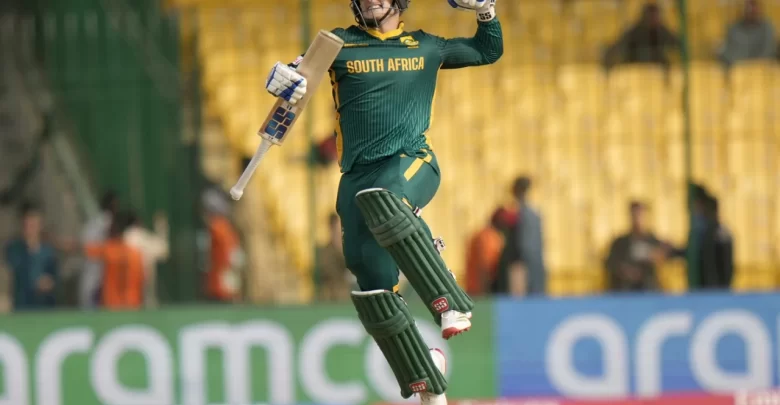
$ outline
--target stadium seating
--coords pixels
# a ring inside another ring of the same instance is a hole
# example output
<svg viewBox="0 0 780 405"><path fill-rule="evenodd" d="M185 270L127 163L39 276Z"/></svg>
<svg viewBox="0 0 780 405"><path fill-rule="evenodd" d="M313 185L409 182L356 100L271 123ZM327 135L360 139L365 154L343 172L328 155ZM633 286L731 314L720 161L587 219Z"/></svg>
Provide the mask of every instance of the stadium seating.
<svg viewBox="0 0 780 405"><path fill-rule="evenodd" d="M684 246L688 227L685 181L686 112L690 118L691 166L694 179L710 187L721 199L721 218L735 235L737 270L734 286L744 291L776 287L775 265L780 264L780 206L778 202L780 118L776 106L780 98L780 74L775 64L751 63L736 65L727 75L711 58L729 23L740 13L735 1L688 0L694 62L689 66L689 111L683 102L685 72L677 65L667 72L655 66L624 66L605 73L598 62L603 48L635 20L642 2L605 0L561 1L514 0L503 3L507 52L496 66L440 73L431 138L442 167L442 184L435 201L422 212L436 234L446 237L445 257L457 275L463 271L466 239L485 223L496 205L510 203L509 184L520 172L532 176L535 182L531 200L544 216L546 254L552 295L590 294L604 289L603 259L610 240L627 229L627 205L631 199L642 199L652 206L652 224L658 236ZM304 47L300 23L298 1L281 6L238 0L176 0L183 6L197 8L200 55L208 114L221 120L225 135L238 153L250 155L258 141L254 134L273 101L262 92L266 70L277 60L290 61ZM273 149L247 193L258 193L263 202L256 215L268 215L271 231L281 241L306 288L312 263L311 235L321 242L326 236L326 217L334 209L338 169L319 170L310 180L305 162L309 129L317 140L332 134L334 116L329 86L325 82L284 147ZM440 3L416 2L405 17L408 27L419 27L444 36L469 36L475 28L471 16L442 8ZM343 0L314 0L311 26L325 29L352 23ZM686 277L682 263L669 263L658 276L667 292L685 291ZM680 27L672 1L661 1L666 20L673 29ZM780 2L767 2L769 15L780 15Z"/></svg>

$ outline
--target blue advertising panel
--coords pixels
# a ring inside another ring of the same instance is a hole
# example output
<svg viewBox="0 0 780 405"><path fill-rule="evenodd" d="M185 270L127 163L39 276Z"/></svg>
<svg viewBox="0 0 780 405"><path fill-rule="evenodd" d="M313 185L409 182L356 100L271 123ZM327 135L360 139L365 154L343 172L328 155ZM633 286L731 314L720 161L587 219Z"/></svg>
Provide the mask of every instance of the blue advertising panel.
<svg viewBox="0 0 780 405"><path fill-rule="evenodd" d="M496 343L501 395L506 397L529 396L620 397L629 395L652 396L670 392L725 392L743 389L757 389L778 386L779 361L778 350L778 328L780 324L780 294L733 295L724 293L680 296L643 295L553 300L500 300L496 302Z"/></svg>

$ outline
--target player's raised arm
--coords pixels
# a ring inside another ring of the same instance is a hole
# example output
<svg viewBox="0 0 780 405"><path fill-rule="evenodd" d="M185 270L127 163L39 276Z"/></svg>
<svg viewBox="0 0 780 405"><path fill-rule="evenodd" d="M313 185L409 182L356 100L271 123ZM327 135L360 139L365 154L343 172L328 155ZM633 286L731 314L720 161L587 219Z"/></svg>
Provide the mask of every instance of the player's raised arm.
<svg viewBox="0 0 780 405"><path fill-rule="evenodd" d="M495 6L496 0L448 0L449 5L459 10L476 12L478 22L477 33L471 38L438 39L442 60L442 69L453 69L491 64L497 61L503 55L503 37L500 23L496 17Z"/></svg>

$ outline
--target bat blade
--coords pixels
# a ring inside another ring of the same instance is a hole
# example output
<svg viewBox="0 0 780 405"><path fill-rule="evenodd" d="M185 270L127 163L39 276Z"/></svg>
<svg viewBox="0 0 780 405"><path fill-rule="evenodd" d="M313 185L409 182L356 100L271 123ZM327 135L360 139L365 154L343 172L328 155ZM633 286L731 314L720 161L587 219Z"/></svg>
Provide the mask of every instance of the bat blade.
<svg viewBox="0 0 780 405"><path fill-rule="evenodd" d="M273 144L281 146L311 98L316 92L324 76L334 61L344 44L343 40L329 31L320 30L307 50L305 56L296 71L307 79L307 93L294 105L282 99L277 100L257 133L263 140L254 155L250 163L245 169L235 186L230 191L232 198L237 201L242 197L244 190L263 157Z"/></svg>
<svg viewBox="0 0 780 405"><path fill-rule="evenodd" d="M268 139L276 145L281 145L289 132L316 91L325 75L343 46L343 41L333 33L321 29L307 51L303 60L297 68L297 72L307 79L307 92L294 106L282 99L277 100L268 116L258 132L261 137Z"/></svg>

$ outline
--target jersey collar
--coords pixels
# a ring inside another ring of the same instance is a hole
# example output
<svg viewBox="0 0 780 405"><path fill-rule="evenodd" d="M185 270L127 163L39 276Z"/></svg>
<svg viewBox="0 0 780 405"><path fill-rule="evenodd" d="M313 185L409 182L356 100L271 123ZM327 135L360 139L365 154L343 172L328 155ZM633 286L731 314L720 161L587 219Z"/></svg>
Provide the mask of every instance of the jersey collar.
<svg viewBox="0 0 780 405"><path fill-rule="evenodd" d="M383 33L377 29L371 28L365 28L361 27L365 32L374 37L378 39L383 41L387 39L399 36L403 34L404 23L402 21L397 28L391 31Z"/></svg>

